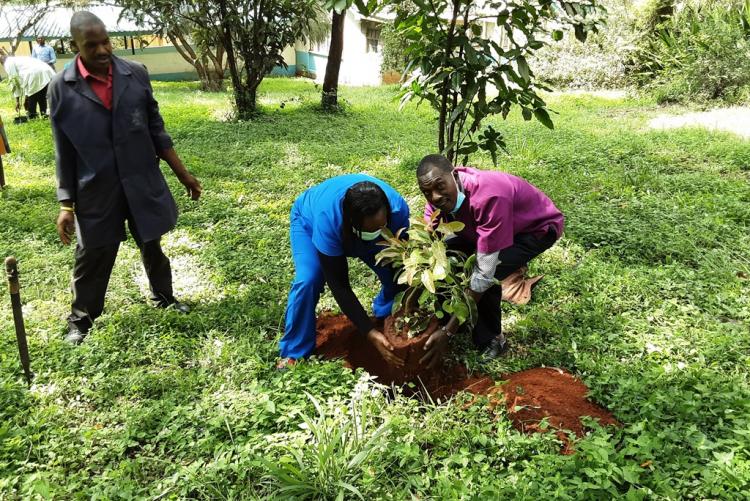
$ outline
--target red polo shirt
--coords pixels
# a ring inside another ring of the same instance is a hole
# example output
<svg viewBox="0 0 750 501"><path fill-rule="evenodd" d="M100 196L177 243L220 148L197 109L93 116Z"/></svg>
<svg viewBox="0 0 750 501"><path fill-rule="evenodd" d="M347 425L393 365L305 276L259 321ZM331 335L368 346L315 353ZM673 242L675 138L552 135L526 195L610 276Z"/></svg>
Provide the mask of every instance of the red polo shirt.
<svg viewBox="0 0 750 501"><path fill-rule="evenodd" d="M113 85L112 70L112 65L110 64L107 78L100 77L91 73L86 69L79 55L77 59L77 67L80 74L87 82L92 90L99 98L103 104L108 110L112 110L112 89Z"/></svg>

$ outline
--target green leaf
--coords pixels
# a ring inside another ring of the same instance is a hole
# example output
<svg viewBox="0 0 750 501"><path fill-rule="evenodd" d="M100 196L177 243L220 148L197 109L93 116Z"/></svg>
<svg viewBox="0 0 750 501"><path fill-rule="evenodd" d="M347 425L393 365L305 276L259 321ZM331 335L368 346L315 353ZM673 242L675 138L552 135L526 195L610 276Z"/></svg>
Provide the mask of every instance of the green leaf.
<svg viewBox="0 0 750 501"><path fill-rule="evenodd" d="M529 66L526 60L523 56L519 56L516 60L518 68L519 73L522 79L526 82L530 81L531 74Z"/></svg>
<svg viewBox="0 0 750 501"><path fill-rule="evenodd" d="M433 276L430 270L423 270L421 277L421 281L424 286L432 293L436 293L435 285Z"/></svg>
<svg viewBox="0 0 750 501"><path fill-rule="evenodd" d="M554 125L549 115L549 114L545 108L536 108L533 113L537 120L550 129L554 129Z"/></svg>

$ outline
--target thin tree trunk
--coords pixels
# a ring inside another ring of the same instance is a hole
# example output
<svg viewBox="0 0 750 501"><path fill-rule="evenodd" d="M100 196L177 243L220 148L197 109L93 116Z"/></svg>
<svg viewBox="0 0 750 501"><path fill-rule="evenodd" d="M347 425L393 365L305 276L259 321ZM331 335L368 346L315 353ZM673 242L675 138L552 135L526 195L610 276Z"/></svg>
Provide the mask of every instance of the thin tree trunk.
<svg viewBox="0 0 750 501"><path fill-rule="evenodd" d="M234 91L235 103L239 117L243 118L251 113L250 107L254 109L254 101L252 101L253 105L249 106L245 90L242 84L241 78L235 56L230 27L227 20L228 16L227 4L227 0L219 0L219 4L221 19L221 28L222 44L226 53L231 78Z"/></svg>
<svg viewBox="0 0 750 501"><path fill-rule="evenodd" d="M446 146L446 129L447 113L450 85L450 75L444 78L441 94L441 108L439 116L439 135L438 142L439 150L442 154ZM442 67L446 66L452 47L457 19L459 15L460 0L453 0L453 11L449 30L447 34L445 52L444 50L443 61Z"/></svg>
<svg viewBox="0 0 750 501"><path fill-rule="evenodd" d="M346 9L339 14L334 10L333 14L330 45L322 93L322 105L324 109L331 109L338 106L337 96L339 75L342 59L344 39L344 30L346 14Z"/></svg>

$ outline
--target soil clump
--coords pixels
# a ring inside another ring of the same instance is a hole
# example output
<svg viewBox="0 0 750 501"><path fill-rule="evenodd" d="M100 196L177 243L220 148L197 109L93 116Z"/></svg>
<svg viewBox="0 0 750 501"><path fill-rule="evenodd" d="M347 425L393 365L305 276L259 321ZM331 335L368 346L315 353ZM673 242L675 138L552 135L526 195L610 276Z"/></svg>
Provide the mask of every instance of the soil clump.
<svg viewBox="0 0 750 501"><path fill-rule="evenodd" d="M391 319L378 326L394 345L396 353L405 359L407 365L401 369L390 366L345 316L323 313L317 320L316 355L326 359L343 359L346 366L353 369L360 367L376 377L379 383L404 387L405 394L444 401L462 391L488 398L490 411L503 404L514 427L524 433L554 431L563 442L562 454L573 453L568 433L573 431L579 438L586 431L580 417L590 416L603 425L620 425L610 412L587 399L588 389L582 381L566 371L556 368L537 368L503 375L499 385L490 377L480 374L470 375L464 366L444 364L439 370L428 371L418 363L429 335L424 335L409 339L395 334ZM435 320L426 330L432 333L438 326ZM547 426L540 425L546 417Z"/></svg>

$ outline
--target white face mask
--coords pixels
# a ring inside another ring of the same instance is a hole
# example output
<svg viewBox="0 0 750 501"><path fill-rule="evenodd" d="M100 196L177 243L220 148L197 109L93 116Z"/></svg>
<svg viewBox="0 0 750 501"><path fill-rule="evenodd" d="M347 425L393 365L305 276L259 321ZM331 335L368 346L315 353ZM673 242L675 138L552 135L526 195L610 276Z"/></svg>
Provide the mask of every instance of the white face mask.
<svg viewBox="0 0 750 501"><path fill-rule="evenodd" d="M359 231L354 231L363 241L373 241L379 238L382 233L382 229L379 229L373 232Z"/></svg>

